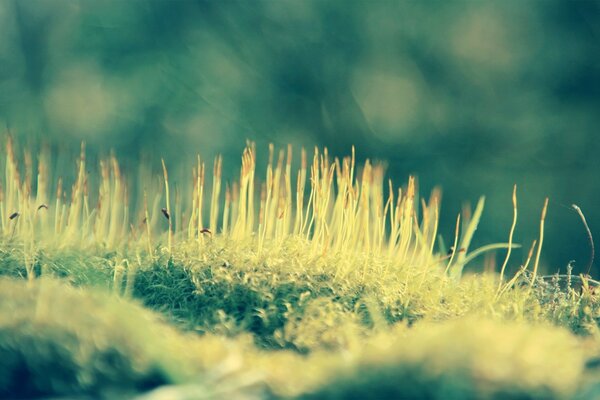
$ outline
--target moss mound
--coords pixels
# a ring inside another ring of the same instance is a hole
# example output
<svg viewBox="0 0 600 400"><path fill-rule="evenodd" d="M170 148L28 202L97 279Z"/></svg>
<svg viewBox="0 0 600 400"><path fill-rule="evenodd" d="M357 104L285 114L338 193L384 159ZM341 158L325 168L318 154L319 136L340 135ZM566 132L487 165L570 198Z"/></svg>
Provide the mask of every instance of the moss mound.
<svg viewBox="0 0 600 400"><path fill-rule="evenodd" d="M134 303L128 302L106 293L88 288L84 291L54 280L42 279L29 284L25 281L2 278L0 282L0 349L0 397L32 397L81 393L104 395L113 391L136 391L167 383L180 381L190 375L181 336L158 320L156 316Z"/></svg>
<svg viewBox="0 0 600 400"><path fill-rule="evenodd" d="M256 344L263 348L290 348L304 352L319 346L334 347L335 337L318 343L299 334L303 323L311 319L313 327L319 320L324 323L321 330L334 327L334 322L345 320L361 323L354 311L362 293L348 291L336 286L333 277L329 274L312 275L305 273L277 272L261 267L233 266L227 263L212 265L173 263L166 265L155 263L136 272L134 296L140 298L146 306L165 313L181 326L202 333L215 333L233 336L246 332L254 336Z"/></svg>
<svg viewBox="0 0 600 400"><path fill-rule="evenodd" d="M107 288L111 285L113 274L113 268L111 262L116 253L91 249L84 251L78 249L48 250L39 249L34 254L24 253L21 243L2 242L0 246L0 276L16 278L27 278L27 269L24 262L25 258L31 259L33 273L35 277L52 277L64 279L75 286L95 286Z"/></svg>
<svg viewBox="0 0 600 400"><path fill-rule="evenodd" d="M411 325L421 321L442 321L472 315L499 320L525 319L533 322L548 321L567 328L579 335L597 334L600 317L600 297L589 291L563 290L559 287L536 285L529 294L526 285L514 287L497 297L498 283L494 274L466 275L459 282L446 276L436 266L424 271L420 265L408 266L393 273L381 273L391 261L384 258L368 255L350 260L335 254L312 258L306 255L306 244L290 239L259 254L252 246L234 246L225 240L216 239L203 246L202 257L189 255L184 244L168 256L164 255L147 264L141 263L130 276L135 276L132 293L148 307L161 312L182 327L202 333L214 333L232 336L242 333L251 333L260 347L268 349L292 349L305 353L318 349L345 349L351 340L371 335L375 329L383 329L401 322ZM354 269L347 268L346 264L354 265Z"/></svg>
<svg viewBox="0 0 600 400"><path fill-rule="evenodd" d="M483 399L502 398L509 399L537 398L542 399L571 397L581 383L586 358L582 347L577 338L565 330L546 326L534 326L523 323L501 323L487 320L465 319L435 324L425 323L409 329L401 329L381 335L365 344L359 358L352 366L340 368L342 372L321 388L300 396L305 399L371 399L394 398L444 399Z"/></svg>
<svg viewBox="0 0 600 400"><path fill-rule="evenodd" d="M232 340L219 335L184 335L164 324L155 314L132 302L93 288L76 288L61 281L43 278L31 283L4 278L0 282L0 348L0 397L21 398L83 394L107 398L121 397L164 385L185 383L152 393L156 397L167 392L175 395L192 392L207 398L299 398L305 399L408 398L436 399L474 398L570 398L576 395L578 387L591 390L598 375L595 365L600 349L592 338L585 340L563 328L523 321L496 320L482 315L435 322L428 318L416 324L401 323L383 327L374 322L369 334L361 330L362 323L348 316L359 314L340 310L340 303L324 297L307 302L301 319L290 318L280 332L288 339L311 350L306 356L294 351L266 351L253 345L250 335L242 335Z"/></svg>

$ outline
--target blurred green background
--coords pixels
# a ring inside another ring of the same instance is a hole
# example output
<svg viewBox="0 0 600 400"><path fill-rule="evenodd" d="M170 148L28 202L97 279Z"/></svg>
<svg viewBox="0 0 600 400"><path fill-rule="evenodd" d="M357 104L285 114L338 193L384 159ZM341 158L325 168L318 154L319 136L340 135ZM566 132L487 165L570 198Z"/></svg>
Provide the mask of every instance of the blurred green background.
<svg viewBox="0 0 600 400"><path fill-rule="evenodd" d="M513 182L519 185L520 221L515 238L527 246L537 235L539 214L545 195L551 198L544 255L549 270L563 269L572 258L581 271L589 259L589 247L583 226L569 205L576 202L585 212L592 230L600 237L598 130L600 119L600 3L547 1L448 2L394 1L152 1L0 0L0 121L24 144L40 139L63 148L75 147L82 139L99 152L114 148L119 156L135 163L141 153L149 154L157 169L162 155L174 166L199 152L208 158L222 152L232 175L237 171L239 155L246 139L255 140L264 156L267 143L327 146L334 155L347 155L354 143L360 160L368 157L387 160L394 182L403 182L410 172L418 176L422 194L439 184L444 188L441 233L450 241L455 217L465 200L474 203L481 193L489 198L475 244L506 240L512 217L511 194Z"/></svg>

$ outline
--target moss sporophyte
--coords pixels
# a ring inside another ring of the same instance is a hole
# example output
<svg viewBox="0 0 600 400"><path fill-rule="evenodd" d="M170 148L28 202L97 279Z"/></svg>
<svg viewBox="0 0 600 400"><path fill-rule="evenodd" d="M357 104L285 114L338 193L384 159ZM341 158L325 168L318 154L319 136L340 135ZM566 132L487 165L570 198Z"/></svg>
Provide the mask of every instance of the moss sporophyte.
<svg viewBox="0 0 600 400"><path fill-rule="evenodd" d="M138 188L143 188L143 201L131 206L128 186L114 155L99 162L99 173L89 173L83 143L74 182L68 192L64 179L53 173L49 154L42 152L37 159L37 177L34 173L35 158L25 150L24 172L15 154L13 141L9 138L6 145L5 174L0 192L0 221L3 234L34 253L48 247L59 248L94 247L152 258L164 253L185 250L187 254L202 258L206 244L217 237L234 242L251 242L256 255L264 252L266 246L283 246L287 240L302 241L306 251L313 258L329 254L348 256L358 254L384 259L380 273L386 275L411 265L426 266L427 270L441 270L451 277L459 279L466 264L484 252L504 248L508 249L500 274L500 291L512 248L517 247L512 241L516 217L516 186L513 195L514 219L508 242L489 245L470 252L469 246L483 211L484 197L480 199L472 215L468 210L458 218L452 253L436 247L440 191L435 189L427 200L419 197L413 176L403 187L396 187L391 180L384 180L384 165L367 161L357 168L354 149L349 157L331 159L327 151L315 147L311 161L303 148L300 153L299 168L293 173L293 153L291 145L277 152L270 144L266 174L261 182L256 176L256 149L252 142L243 151L239 180L226 184L222 194L222 157L214 158L211 180L207 179L205 162L198 156L189 183L176 187L174 196L166 163L162 160L162 179L129 179ZM543 236L543 224L533 270L537 272ZM343 276L350 272L339 265L334 274ZM98 182L95 189L88 187L91 181ZM210 185L211 189L207 196L204 189Z"/></svg>
<svg viewBox="0 0 600 400"><path fill-rule="evenodd" d="M392 376L405 383L418 382L418 393L442 399L447 394L481 397L533 394L540 397L567 396L589 376L583 365L600 354L596 339L600 307L594 287L598 284L587 276L540 276L540 258L548 200L542 206L539 237L529 248L525 262L508 278L517 220L517 187L512 194L513 217L507 243L494 243L472 250L470 245L484 210L485 199L458 215L450 251L437 236L441 193L437 188L426 199L419 196L414 176L400 187L385 177L383 164L367 160L359 166L353 148L346 158L331 157L327 149L315 148L311 156L302 148L296 161L291 145L278 151L270 144L265 171L257 174L257 149L250 141L243 150L238 179L223 183L224 160L218 155L208 165L199 155L185 180L172 173L164 160L154 166L163 174L125 176L115 155L99 161L98 166L88 165L83 144L75 172L62 171L46 149L35 158L26 148L21 159L12 140L8 137L0 193L0 274L13 278L0 280L7 298L0 297L7 308L28 310L19 321L0 312L0 355L6 375L27 367L35 375L35 363L23 367L22 360L48 355L32 353L31 341L43 341L66 361L90 375L56 375L57 381L35 383L41 394L85 392L102 383L117 381L102 365L84 369L80 363L109 357L111 341L121 341L115 353L136 386L155 378L162 382L187 382L192 374L232 364L230 357L244 357L246 370L259 371L269 392L284 396L334 396L347 390L362 390L375 384L385 393L403 393L376 382ZM160 346L138 346L133 339L144 337L127 318L114 318L123 328L111 324L120 304L128 315L139 314L136 301L158 312L179 330L175 334L142 312ZM78 330L79 321L71 320L59 295L64 291L66 298L102 308L100 329L114 329L115 335L97 332L93 339L81 336L97 329L87 316L97 315L92 308L77 314L86 329ZM500 249L507 250L498 273L463 274L464 267L480 255ZM563 351L565 370L558 379L546 367L558 368L548 355L554 347ZM57 331L78 343L66 349ZM364 370L379 372L360 381L355 374ZM0 396L12 387L0 378ZM432 381L441 386L437 395L430 391ZM533 360L531 365L518 354L521 350ZM483 351L490 362L482 361L475 352ZM153 347L172 353L165 358Z"/></svg>

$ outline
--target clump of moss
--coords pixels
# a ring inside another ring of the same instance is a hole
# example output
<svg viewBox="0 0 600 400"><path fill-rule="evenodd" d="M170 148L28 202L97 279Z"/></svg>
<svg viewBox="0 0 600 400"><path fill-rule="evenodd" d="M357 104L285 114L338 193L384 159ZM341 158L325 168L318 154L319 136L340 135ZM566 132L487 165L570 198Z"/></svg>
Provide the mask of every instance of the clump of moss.
<svg viewBox="0 0 600 400"><path fill-rule="evenodd" d="M513 320L548 321L582 335L593 334L600 308L598 296L588 292L557 292L554 306L548 303L546 289L537 284L531 289L517 285L499 295L497 278L491 274L469 274L458 281L446 276L434 266L425 272L420 265L410 265L381 279L381 271L391 261L372 255L354 258L351 262L369 264L365 267L339 275L333 273L349 260L337 255L311 257L306 254L306 243L291 239L273 247L265 246L259 255L251 245L240 243L234 246L220 237L204 244L203 259L185 256L185 247L174 247L172 254L137 268L134 294L149 307L161 311L187 329L233 336L245 332L251 333L262 348L289 348L304 352L325 348L346 348L348 340L345 330L365 336L398 323L414 324L420 321L442 321L473 315L499 320Z"/></svg>
<svg viewBox="0 0 600 400"><path fill-rule="evenodd" d="M410 329L401 328L385 333L362 344L363 348L357 360L351 366L344 368L321 387L301 396L307 399L333 399L350 398L373 399L387 398L454 399L530 398L543 399L571 397L581 383L586 358L582 347L576 338L563 329L519 323L495 322L488 319L470 319L454 320L436 324L424 323Z"/></svg>
<svg viewBox="0 0 600 400"><path fill-rule="evenodd" d="M308 301L302 321L291 319L283 330L298 343L314 350L304 356L290 351L266 352L253 346L246 335L231 341L216 335L183 335L166 326L152 313L115 295L89 288L77 289L54 280L40 279L32 283L3 278L0 282L0 306L4 311L0 316L0 397L31 397L82 394L105 397L121 396L165 384L184 383L207 398L243 398L243 393L253 393L261 397L265 387L273 398L373 398L409 396L416 398L562 398L574 394L576 387L584 382L585 363L594 359L578 338L562 329L522 322L501 322L483 318L452 319L444 322L422 322L409 328L403 323L387 329L375 329L370 336L345 328L359 325L334 302L324 299ZM346 351L330 351L342 346ZM347 337L345 344L335 343Z"/></svg>
<svg viewBox="0 0 600 400"><path fill-rule="evenodd" d="M229 238L216 237L204 242L202 257L190 256L189 244L176 244L171 252L151 259L143 258L131 259L91 249L85 254L72 250L39 252L36 262L45 276L59 277L77 286L111 286L117 295L132 296L142 301L147 307L160 312L179 327L201 333L223 334L231 337L250 332L259 346L266 349L287 348L305 353L319 349L346 349L351 341L401 322L413 324L419 321L442 321L472 314L500 320L527 319L533 321L550 321L557 325L567 327L577 334L595 334L600 307L598 296L590 291L566 290L536 283L530 293L527 286L516 286L498 296L497 281L493 275L468 275L457 281L447 276L435 264L424 270L421 265L408 265L382 278L382 271L392 268L390 260L373 254L357 254L351 261L337 254L313 256L308 252L311 243L293 238L265 245L260 253L248 240L233 244ZM2 253L7 263L3 273L15 276L14 271L25 271L20 252L7 250ZM344 264L349 262L363 265L362 269L351 270ZM334 272L347 269L342 275Z"/></svg>
<svg viewBox="0 0 600 400"><path fill-rule="evenodd" d="M600 333L598 326L600 319L600 309L599 282L583 276L572 276L569 269L569 274L548 276L543 279L537 279L536 284L535 299L538 305L542 319L567 327L572 331L581 335L593 335L597 337Z"/></svg>
<svg viewBox="0 0 600 400"><path fill-rule="evenodd" d="M114 270L111 264L116 254L96 249L88 249L84 251L79 249L41 249L34 254L26 254L21 245L7 241L0 246L0 276L27 279L31 272L34 278L43 276L48 277L61 278L75 286L92 286L110 288L113 278ZM29 273L25 261L25 257L30 257L32 264Z"/></svg>
<svg viewBox="0 0 600 400"><path fill-rule="evenodd" d="M239 179L222 189L222 159L216 156L211 180L200 157L187 184L172 186L164 161L162 179L152 180L143 172L134 180L138 189L128 187L115 156L101 162L98 176L89 175L83 145L75 179L69 195L44 154L37 160L37 184L33 184L34 159L27 152L23 168L9 139L0 185L0 275L27 278L28 284L5 280L0 285L0 300L5 311L0 317L0 347L6 379L0 378L0 392L20 396L136 390L164 383L189 380L201 371L228 371L230 350L239 353L234 363L243 371L259 371L275 396L337 397L353 393L389 395L488 397L501 396L557 397L568 394L580 377L583 357L570 345L578 340L563 331L533 324L550 322L589 337L597 332L600 302L593 290L546 289L538 274L548 200L543 204L539 237L517 275L507 281L505 274L510 256L517 217L516 186L513 192L513 222L507 243L495 243L472 251L469 247L483 211L484 199L458 216L453 246L436 250L440 193L434 190L428 201L419 198L414 177L402 188L384 180L384 166L367 161L358 169L354 153L343 159L331 158L326 150L315 149L311 164L303 149L296 177L292 180L292 149L276 154L272 145L263 182L256 175L256 147L250 142L243 152ZM493 274L463 275L464 267L478 255L494 249L508 249L499 277ZM185 336L159 322L154 314L128 301L132 297L168 317L170 322L203 335ZM550 376L544 363L560 369L548 355L557 351L570 371L562 383ZM45 277L58 277L71 285L48 281ZM15 385L19 378L31 380L31 385ZM94 287L112 288L111 296Z"/></svg>
<svg viewBox="0 0 600 400"><path fill-rule="evenodd" d="M315 275L300 270L276 271L267 266L249 265L235 265L212 258L205 263L182 260L165 265L157 263L142 267L137 271L133 295L143 300L146 306L163 312L182 327L200 332L210 332L233 336L245 332L253 334L257 344L265 348L284 348L307 349L293 338L297 335L283 334L289 321L293 320L296 324L304 318L306 306L314 300L329 302L341 314L350 314L360 294L341 290L332 275L326 273Z"/></svg>
<svg viewBox="0 0 600 400"><path fill-rule="evenodd" d="M189 379L191 363L185 358L180 335L158 320L156 316L134 303L125 301L105 292L89 289L79 290L54 280L42 279L32 283L3 278L0 283L0 397L34 397L82 393L106 395L114 391L122 392L143 390L167 383Z"/></svg>

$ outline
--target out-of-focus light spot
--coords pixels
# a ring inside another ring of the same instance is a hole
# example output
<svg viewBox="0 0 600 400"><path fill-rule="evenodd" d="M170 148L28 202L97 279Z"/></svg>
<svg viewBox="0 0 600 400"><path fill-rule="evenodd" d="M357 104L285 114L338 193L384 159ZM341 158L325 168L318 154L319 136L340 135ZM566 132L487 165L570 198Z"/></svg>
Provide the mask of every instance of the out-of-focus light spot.
<svg viewBox="0 0 600 400"><path fill-rule="evenodd" d="M417 81L410 75L405 76L388 73L377 74L366 71L361 71L355 76L353 88L356 98L375 134L384 140L396 140L407 134L410 129L418 120L422 95Z"/></svg>
<svg viewBox="0 0 600 400"><path fill-rule="evenodd" d="M457 56L465 61L485 68L492 72L496 72L511 69L515 61L515 52L514 43L510 42L509 26L497 15L493 14L491 9L477 9L462 16L455 24L451 37L451 44L454 52Z"/></svg>
<svg viewBox="0 0 600 400"><path fill-rule="evenodd" d="M190 148L195 152L200 152L204 154L215 154L224 151L230 143L235 141L236 135L231 136L232 128L230 123L209 110L205 112L198 111L188 118L183 118L179 115L168 115L164 121L168 131L177 137L177 140L187 142Z"/></svg>
<svg viewBox="0 0 600 400"><path fill-rule="evenodd" d="M308 21L312 22L312 26L317 26L316 22L318 17L315 13L315 7L310 2L296 1L289 2L275 1L265 2L265 13L270 19L278 21L284 21L287 23L296 23Z"/></svg>
<svg viewBox="0 0 600 400"><path fill-rule="evenodd" d="M84 138L90 136L107 134L110 129L114 127L115 117L120 101L119 90L107 80L104 74L92 65L84 64L78 64L67 69L59 75L51 86L45 97L45 107L51 122L57 128L70 135Z"/></svg>

